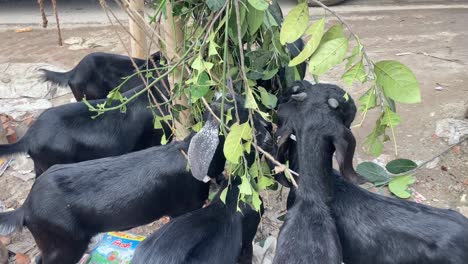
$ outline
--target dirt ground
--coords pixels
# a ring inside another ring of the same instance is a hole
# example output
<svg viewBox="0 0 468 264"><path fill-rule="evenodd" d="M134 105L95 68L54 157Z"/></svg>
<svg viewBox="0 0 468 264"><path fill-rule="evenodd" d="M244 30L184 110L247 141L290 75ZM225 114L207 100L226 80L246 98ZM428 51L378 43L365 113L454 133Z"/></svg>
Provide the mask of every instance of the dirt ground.
<svg viewBox="0 0 468 264"><path fill-rule="evenodd" d="M393 59L401 61L412 69L421 85L422 103L414 105L397 104L397 109L404 122L396 130L398 153L396 157L393 142L386 142L384 154L378 159L387 162L397 157L406 158L421 162L432 158L448 147L447 139L435 136L436 125L438 121L448 118L463 120L463 115L468 105L468 33L466 29L468 22L468 8L440 9L426 9L366 11L343 12L343 17L361 38L371 58L375 61L386 59ZM13 25L0 30L0 63L48 63L66 69L73 67L82 57L91 52L100 51L119 53L125 53L125 49L116 37L114 28L106 25L94 27L76 25L62 29L64 38L77 37L96 40L105 46L79 50L70 50L68 45L58 47L55 29L42 29L35 26L31 32L15 34ZM418 181L411 187L424 197L423 203L439 207L463 211L468 217L466 197L468 186L468 145L466 141L458 147L441 156L431 169L425 167L414 174ZM34 180L24 181L11 175L13 169L9 168L0 179L0 200L9 208L16 208L22 204L32 185ZM267 214L260 229L258 239L263 239L270 235L276 235L281 223L275 218L283 213L285 198L278 193L269 192L265 199ZM33 257L37 252L30 234L25 230L8 238L8 247L11 251L25 253ZM355 127L353 131L358 141L358 147L355 163L375 159L365 153L361 146L365 137L371 130L378 113L372 112L361 127ZM324 81L342 84L338 79L343 69L338 68L323 78ZM156 223L148 227L138 228L132 231L139 234L147 235L160 224ZM367 87L356 85L350 89L351 95L356 99ZM55 100L54 104L69 102L71 94ZM313 17L322 12L313 10ZM360 117L356 117L355 125L360 122ZM123 35L123 31L116 29Z"/></svg>

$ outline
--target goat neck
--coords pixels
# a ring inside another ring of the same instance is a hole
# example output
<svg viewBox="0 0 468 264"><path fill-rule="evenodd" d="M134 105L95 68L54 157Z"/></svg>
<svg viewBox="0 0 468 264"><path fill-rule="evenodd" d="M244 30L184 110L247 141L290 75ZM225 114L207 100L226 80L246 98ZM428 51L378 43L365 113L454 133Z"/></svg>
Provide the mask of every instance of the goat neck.
<svg viewBox="0 0 468 264"><path fill-rule="evenodd" d="M301 196L302 200L317 203L323 202L328 203L332 190L332 179L330 176L332 173L332 161L334 149L327 138L320 133L309 133L306 131L296 133L298 157L299 180L298 195Z"/></svg>

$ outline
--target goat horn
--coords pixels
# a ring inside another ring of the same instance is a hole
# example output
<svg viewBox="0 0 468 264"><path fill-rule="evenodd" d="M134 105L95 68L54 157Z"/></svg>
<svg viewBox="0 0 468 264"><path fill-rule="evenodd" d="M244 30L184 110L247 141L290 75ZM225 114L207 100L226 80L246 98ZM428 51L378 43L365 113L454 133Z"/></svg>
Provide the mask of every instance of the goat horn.
<svg viewBox="0 0 468 264"><path fill-rule="evenodd" d="M292 99L297 100L295 101L300 101L300 102L305 100L307 96L307 93L303 92L302 92L298 94L295 94L291 95Z"/></svg>
<svg viewBox="0 0 468 264"><path fill-rule="evenodd" d="M329 98L328 101L329 106L333 108L334 109L336 109L339 105L339 103L337 99L333 98Z"/></svg>

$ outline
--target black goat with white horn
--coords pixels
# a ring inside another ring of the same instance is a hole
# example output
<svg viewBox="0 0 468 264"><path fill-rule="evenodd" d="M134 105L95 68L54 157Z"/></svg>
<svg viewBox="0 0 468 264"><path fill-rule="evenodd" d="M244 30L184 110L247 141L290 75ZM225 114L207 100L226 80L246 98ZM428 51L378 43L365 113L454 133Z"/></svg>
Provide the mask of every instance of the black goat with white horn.
<svg viewBox="0 0 468 264"><path fill-rule="evenodd" d="M344 100L343 95L337 96L336 89L330 88L326 85L312 86L309 82L303 81L294 83L290 93L281 99L278 109L278 117L279 125L277 133L280 137L278 142L280 146L288 141L291 135L295 135L297 142L297 158L298 172L300 176L294 204L287 213L285 221L280 231L274 263L278 264L287 263L331 263L342 264L341 245L334 219L331 214L329 206L332 201L333 190L332 165L333 154L336 149L336 157L341 169L347 178L355 182L363 181L358 175L349 170L349 154L353 152L355 142L350 139L351 133L345 120L346 112L344 107L337 108ZM349 103L348 107L355 107ZM321 92L316 92L319 88Z"/></svg>
<svg viewBox="0 0 468 264"><path fill-rule="evenodd" d="M346 132L344 138L349 144L348 150L345 154L346 167L340 166L341 173L334 171L328 177L333 190L329 205L338 233L342 247L343 261L347 264L374 263L385 264L415 263L436 264L442 263L453 264L468 263L468 219L453 210L440 209L409 201L375 194L359 187L347 180L347 175L356 175L352 166L352 161L355 145L355 139L351 133ZM356 109L351 98L347 101L342 98L345 92L337 86L320 84L312 85L305 83L307 96L299 110L312 113L321 112L330 107L341 116L346 127L354 120ZM282 137L285 142L279 152L279 161L289 160L292 169L297 170L301 167L300 148L302 142ZM282 183L291 188L288 198L288 208L294 208L300 190L295 188L283 180ZM310 98L320 98L321 102L313 105L307 100L316 100ZM320 130L310 132L311 134L322 135ZM340 159L339 148L337 148L337 158ZM303 92L290 90L294 94ZM308 162L317 163L316 159ZM300 181L304 175L299 175ZM327 126L325 121L322 125Z"/></svg>

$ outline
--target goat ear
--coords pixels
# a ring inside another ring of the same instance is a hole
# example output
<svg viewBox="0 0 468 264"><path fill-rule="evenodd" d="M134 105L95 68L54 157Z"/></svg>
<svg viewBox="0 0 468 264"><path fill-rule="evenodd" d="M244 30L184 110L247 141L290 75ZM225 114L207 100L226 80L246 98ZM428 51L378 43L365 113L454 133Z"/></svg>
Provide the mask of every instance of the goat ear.
<svg viewBox="0 0 468 264"><path fill-rule="evenodd" d="M346 179L355 184L362 184L368 181L361 176L354 170L353 165L353 158L356 145L356 141L350 129L343 127L342 133L338 133L341 135L334 136L333 141L335 148L336 159L339 166L340 172Z"/></svg>
<svg viewBox="0 0 468 264"><path fill-rule="evenodd" d="M218 124L215 120L211 119L206 122L204 126L191 140L188 150L188 159L193 177L195 177L197 180L206 182L210 180L210 177L207 175L212 161L219 144L219 128ZM216 175L209 175L214 177L218 175Z"/></svg>

